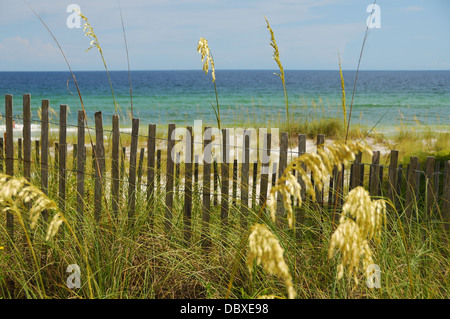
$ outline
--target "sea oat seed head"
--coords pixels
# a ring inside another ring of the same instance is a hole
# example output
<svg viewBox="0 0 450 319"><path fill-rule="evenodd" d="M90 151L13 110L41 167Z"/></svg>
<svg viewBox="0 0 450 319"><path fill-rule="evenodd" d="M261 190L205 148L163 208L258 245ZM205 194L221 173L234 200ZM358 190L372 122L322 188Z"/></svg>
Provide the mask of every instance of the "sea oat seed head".
<svg viewBox="0 0 450 319"><path fill-rule="evenodd" d="M372 252L367 241L374 237L378 243L379 241L383 219L385 220L385 214L386 206L384 200L372 201L367 191L363 188L359 186L350 191L343 207L339 226L333 234L331 238L329 249L329 258L331 258L335 248L342 253L342 259L341 263L338 267L338 279L342 278L344 271L344 267L348 268L350 277L354 273L355 282L358 283L356 272L358 268L360 259L362 256L363 269L367 269L368 266L373 263L372 256Z"/></svg>
<svg viewBox="0 0 450 319"><path fill-rule="evenodd" d="M201 55L201 62L203 62L203 72L204 70L206 75L208 72L209 65L211 65L211 67L212 81L215 82L215 70L214 63L211 52L208 45L208 41L205 38L201 37L199 41L197 46L197 50Z"/></svg>
<svg viewBox="0 0 450 319"><path fill-rule="evenodd" d="M296 294L293 285L291 276L287 264L286 264L283 256L284 250L280 245L278 240L272 232L263 224L256 224L252 226L252 230L249 239L249 250L247 258L247 265L251 273L255 259L257 264L258 265L262 264L265 271L278 276L284 279L288 292L288 298L291 299L295 298Z"/></svg>

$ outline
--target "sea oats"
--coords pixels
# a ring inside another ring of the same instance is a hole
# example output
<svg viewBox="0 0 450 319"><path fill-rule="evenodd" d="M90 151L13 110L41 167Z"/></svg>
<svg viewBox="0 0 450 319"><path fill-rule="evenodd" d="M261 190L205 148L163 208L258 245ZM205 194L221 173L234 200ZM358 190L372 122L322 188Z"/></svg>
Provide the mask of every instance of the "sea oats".
<svg viewBox="0 0 450 319"><path fill-rule="evenodd" d="M277 182L272 188L268 197L270 210L272 218L275 222L276 201L274 193L279 192L283 197L284 206L287 211L287 217L289 225L292 229L294 222L293 223L294 216L291 201L291 196L297 200L299 208L302 203L300 194L301 192L301 187L294 175L292 171L297 171L304 182L307 194L312 197L313 202L315 199L315 193L314 188L322 190L328 178L333 171L334 167L341 168L342 164L346 165L347 163L355 158L355 153L364 152L371 153L367 147L359 143L349 142L346 144L339 142L333 142L332 146L327 147L327 151L319 149L317 153L305 153L294 159L287 167ZM302 165L303 165L311 171L314 182L314 187L310 179Z"/></svg>
<svg viewBox="0 0 450 319"><path fill-rule="evenodd" d="M211 67L212 81L215 82L215 71L214 62L210 49L208 45L208 41L205 38L201 37L199 41L197 46L197 50L201 55L201 61L203 64L203 72L204 70L206 75L208 73L209 65L211 65Z"/></svg>
<svg viewBox="0 0 450 319"><path fill-rule="evenodd" d="M61 224L63 223L64 219L61 213L59 212L54 215L52 220L49 225L48 228L46 236L46 240L48 240L56 235L57 232Z"/></svg>
<svg viewBox="0 0 450 319"><path fill-rule="evenodd" d="M23 177L12 177L8 175L0 174L0 206L2 211L6 212L10 211L16 214L21 214L23 211L22 204L27 203L29 204L29 208L28 212L30 223L30 228L33 229L36 227L38 220L44 210L47 211L56 211L55 216L49 226L47 237L49 239L55 235L59 227L64 220L63 216L58 210L56 203L48 198L40 189L30 183Z"/></svg>
<svg viewBox="0 0 450 319"><path fill-rule="evenodd" d="M360 186L351 190L347 196L346 202L343 206L339 225L331 238L329 249L329 258L331 258L335 249L341 251L342 259L338 269L338 279L342 278L344 272L344 268L347 268L350 276L354 273L354 281L358 283L356 272L362 257L363 269L367 269L368 266L373 263L371 250L368 241L373 238L378 242L380 236L382 223L385 218L386 205L384 200L372 200L366 190Z"/></svg>
<svg viewBox="0 0 450 319"><path fill-rule="evenodd" d="M370 249L367 240L362 236L361 231L357 224L352 219L347 219L337 227L331 238L329 249L329 258L333 257L333 251L336 249L340 251L342 256L340 265L338 267L338 273L337 278L338 280L342 278L344 273L344 268L347 268L350 276L354 275L354 281L358 284L358 280L356 274L362 256L363 268L366 269L369 265L373 263L371 250Z"/></svg>
<svg viewBox="0 0 450 319"><path fill-rule="evenodd" d="M279 50L275 37L274 33L266 17L265 17L267 28L269 31L271 37L271 41L270 44L274 50L273 54L273 58L276 62L279 68L280 72L280 74L274 73L279 76L282 81L284 87L285 81L284 69L283 67L280 58L279 54Z"/></svg>
<svg viewBox="0 0 450 319"><path fill-rule="evenodd" d="M74 11L78 12L79 16L86 22L82 25L84 26L83 31L84 32L86 37L90 37L92 39L88 48L85 52L86 52L95 47L99 52L105 69L107 73L109 83L113 100L116 116L118 113L118 109L120 109L120 107L115 99L115 96L111 80L105 59L103 53L102 48L92 26L91 25L88 21L87 17L80 12L80 10L76 9Z"/></svg>
<svg viewBox="0 0 450 319"><path fill-rule="evenodd" d="M92 38L90 45L86 52L93 48L93 47L97 48L100 53L102 54L102 49L93 28L89 22L88 21L87 17L80 12L80 10L76 9L75 10L79 15L85 22L83 25L84 26L83 31L84 33L85 31L85 36L88 37Z"/></svg>
<svg viewBox="0 0 450 319"><path fill-rule="evenodd" d="M280 245L278 240L266 226L262 224L256 224L252 226L251 233L249 236L249 251L247 257L247 265L251 273L255 259L257 264L258 265L262 264L265 271L271 274L276 275L284 279L288 293L288 298L291 299L295 298L296 294L293 285L289 269L283 257L284 250Z"/></svg>
<svg viewBox="0 0 450 319"><path fill-rule="evenodd" d="M342 105L343 113L344 125L345 129L347 126L346 117L347 119L346 108L346 102L345 87L345 83L341 66L341 61L339 52L338 50L339 67L341 83L342 93Z"/></svg>
<svg viewBox="0 0 450 319"><path fill-rule="evenodd" d="M216 101L216 106L211 104L215 114L217 120L219 131L221 128L220 112L220 108L217 90L215 72L215 66L213 57L207 41L205 38L201 37L197 45L197 50L201 55L201 61L203 64L203 72L204 70L206 75L208 72L209 65L211 66L211 70L212 80L214 84L215 93Z"/></svg>
<svg viewBox="0 0 450 319"><path fill-rule="evenodd" d="M269 23L268 18L264 17L271 37L271 41L270 44L274 50L273 54L273 58L276 62L279 68L281 74L273 73L279 76L282 82L284 92L286 107L286 115L288 128L288 132L290 135L290 125L289 106L288 97L285 82L285 75L283 66L280 59L279 50L275 37L274 33Z"/></svg>
<svg viewBox="0 0 450 319"><path fill-rule="evenodd" d="M347 217L347 215L353 218L358 225L362 233L362 236L369 239L376 238L380 231L385 215L386 208L385 201L383 200L372 201L367 191L363 187L359 186L350 191L343 207L340 222L343 222Z"/></svg>

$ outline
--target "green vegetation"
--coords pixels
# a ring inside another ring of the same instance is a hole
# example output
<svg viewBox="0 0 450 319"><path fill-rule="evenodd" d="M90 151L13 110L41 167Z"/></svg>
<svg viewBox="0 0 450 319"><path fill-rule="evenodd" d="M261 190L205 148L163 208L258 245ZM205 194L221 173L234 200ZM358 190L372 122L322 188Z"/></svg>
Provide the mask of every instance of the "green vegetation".
<svg viewBox="0 0 450 319"><path fill-rule="evenodd" d="M138 208L134 223L129 222L126 207L127 198L124 194L120 203L121 210L117 218L104 210L100 224L94 220L93 202L94 184L92 178L86 181L85 210L81 224L76 212L75 174L69 174L65 217L68 223L50 240L45 240L47 222L40 220L35 229L15 227L15 245L8 240L5 223L1 223L0 242L5 249L0 252L0 297L10 298L13 292L10 282L15 281L14 291L15 297L38 298L224 298L233 273L234 277L229 298L253 298L264 295L286 296L286 285L275 276L268 276L261 267L254 267L251 276L246 264L247 249L242 249L243 234L248 234L249 226L255 223L260 208L256 207L243 217L239 201L230 207L228 223L223 225L220 215L220 205L211 209L210 233L205 237L213 243L208 250L201 245L202 216L201 203L198 187L194 187L192 219L192 241L186 244L183 234L183 192L175 196L171 233L167 234L164 227L165 193L159 189L150 203L146 199L145 187L140 187L136 195ZM381 230L379 245L375 246L373 260L382 270L380 289L367 289L363 272L357 274L360 284L356 286L349 278L336 279L339 256L328 260L328 250L331 236L336 226L332 207L322 207L305 200L301 210L296 209L296 231L276 225L264 213L260 219L277 238L285 252L284 257L291 274L297 298L449 298L449 253L448 236L442 230L438 215L432 220L425 218L423 204L418 204L412 209L419 219L405 217L402 209L389 211L386 225ZM81 289L69 289L65 284L70 274L65 269L71 264L78 264L81 270ZM57 202L57 172L51 170L49 196ZM29 222L29 216L25 207L22 212L26 227ZM87 170L93 174L91 157L88 155ZM33 174L32 183L38 185L38 174ZM73 234L68 227L78 230ZM26 233L31 241L24 240ZM105 189L109 189L107 179ZM402 207L404 200L399 198Z"/></svg>

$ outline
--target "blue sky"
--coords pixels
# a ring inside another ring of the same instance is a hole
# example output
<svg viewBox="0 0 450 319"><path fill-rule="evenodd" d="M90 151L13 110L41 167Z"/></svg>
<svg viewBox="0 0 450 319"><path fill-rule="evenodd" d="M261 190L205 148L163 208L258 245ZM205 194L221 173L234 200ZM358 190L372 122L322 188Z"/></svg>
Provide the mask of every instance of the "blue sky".
<svg viewBox="0 0 450 319"><path fill-rule="evenodd" d="M182 70L201 69L200 55L195 51L200 37L207 38L214 57L216 69L276 69L277 65L272 58L272 49L269 44L270 37L263 17L267 17L274 31L280 52L280 58L285 69L330 70L338 69L337 51L339 50L344 71L356 69L368 17L367 7L374 0L239 0L150 0L128 0L121 3L132 70ZM450 0L377 0L381 10L381 29L370 29L361 65L361 70L450 70ZM92 1L28 0L28 4L36 10L54 33L67 56L73 70L104 70L100 56L96 50L85 51L89 46L90 39L84 37L83 29L67 28L66 20L70 13L65 12L70 3L78 4L98 35L109 70L127 70L127 63L118 2L101 0ZM68 70L57 47L43 26L23 1L11 0L0 0L0 71L41 71Z"/></svg>

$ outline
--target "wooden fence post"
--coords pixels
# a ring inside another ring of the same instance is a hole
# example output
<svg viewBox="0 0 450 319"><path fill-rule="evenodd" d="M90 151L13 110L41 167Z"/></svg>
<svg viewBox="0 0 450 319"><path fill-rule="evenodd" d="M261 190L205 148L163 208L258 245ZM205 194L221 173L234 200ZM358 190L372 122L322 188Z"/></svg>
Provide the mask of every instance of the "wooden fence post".
<svg viewBox="0 0 450 319"><path fill-rule="evenodd" d="M306 153L306 135L304 134L299 134L298 137L298 156L300 156L305 153ZM303 202L306 198L306 187L304 182L300 174L298 174L297 179L301 187L301 198ZM301 166L304 170L306 169L306 165L302 162Z"/></svg>
<svg viewBox="0 0 450 319"><path fill-rule="evenodd" d="M257 160L253 163L252 178L252 208L255 209L256 209L256 205L257 201L256 202L257 196L257 186L258 168L258 160Z"/></svg>
<svg viewBox="0 0 450 319"><path fill-rule="evenodd" d="M77 143L75 143L73 144L72 157L73 155L72 162L72 171L76 171L77 169L77 159L78 147Z"/></svg>
<svg viewBox="0 0 450 319"><path fill-rule="evenodd" d="M103 183L105 163L105 155L103 137L103 127L102 112L100 111L95 113L96 140L96 145L94 150L95 154L94 171L95 169L95 181L94 204L94 209L95 219L98 223L101 218L102 211Z"/></svg>
<svg viewBox="0 0 450 319"><path fill-rule="evenodd" d="M228 223L229 195L229 148L230 144L229 142L230 138L228 129L222 129L222 161L221 168L222 177L221 198L221 219L223 224L225 225Z"/></svg>
<svg viewBox="0 0 450 319"><path fill-rule="evenodd" d="M442 196L443 200L442 208L443 216L444 227L448 233L450 230L450 160L445 161L444 175L444 179L443 192Z"/></svg>
<svg viewBox="0 0 450 319"><path fill-rule="evenodd" d="M247 220L249 212L249 201L248 203L249 195L249 178L250 152L249 148L251 131L249 130L245 130L243 136L244 141L243 142L243 162L241 168L241 210L240 208L241 214L241 225L244 230L247 225Z"/></svg>
<svg viewBox="0 0 450 319"><path fill-rule="evenodd" d="M24 176L29 182L31 175L31 105L30 107L31 101L31 95L26 93L23 97L23 161L24 159L23 172Z"/></svg>
<svg viewBox="0 0 450 319"><path fill-rule="evenodd" d="M323 134L318 134L317 137L317 151L320 150L324 150L325 139L325 135ZM316 199L317 203L321 206L323 206L323 190L324 189L320 190L316 188Z"/></svg>
<svg viewBox="0 0 450 319"><path fill-rule="evenodd" d="M59 208L63 213L65 212L66 190L66 158L67 148L66 139L67 131L66 133L67 127L67 105L63 104L60 107L59 140L59 159L58 163L59 171Z"/></svg>
<svg viewBox="0 0 450 319"><path fill-rule="evenodd" d="M200 196L199 193L200 193L199 188L199 155L194 155L194 169L193 184L194 194L196 198Z"/></svg>
<svg viewBox="0 0 450 319"><path fill-rule="evenodd" d="M263 141L262 154L261 174L260 187L260 207L262 207L266 201L268 194L268 180L270 163L271 141L271 133L266 133Z"/></svg>
<svg viewBox="0 0 450 319"><path fill-rule="evenodd" d="M203 184L202 217L202 243L203 247L209 247L211 242L209 235L210 211L210 206L211 168L211 158L212 129L211 127L205 127L204 132L203 163Z"/></svg>
<svg viewBox="0 0 450 319"><path fill-rule="evenodd" d="M0 137L0 173L4 173L4 138L2 137Z"/></svg>
<svg viewBox="0 0 450 319"><path fill-rule="evenodd" d="M35 155L34 164L34 168L40 179L40 140L35 140Z"/></svg>
<svg viewBox="0 0 450 319"><path fill-rule="evenodd" d="M428 220L430 220L432 216L433 212L434 200L434 179L433 177L434 173L435 159L433 156L429 156L428 158L427 156L426 167L426 176L425 180L426 188L426 216Z"/></svg>
<svg viewBox="0 0 450 319"><path fill-rule="evenodd" d="M158 193L160 192L161 188L161 153L162 153L161 149L158 149L156 154L156 189Z"/></svg>
<svg viewBox="0 0 450 319"><path fill-rule="evenodd" d="M120 172L119 181L119 206L121 207L125 206L123 205L124 197L124 191L125 171L126 151L126 147L122 147L120 169L119 174Z"/></svg>
<svg viewBox="0 0 450 319"><path fill-rule="evenodd" d="M148 153L147 176L147 209L150 213L151 221L153 225L153 218L154 218L152 209L153 205L154 198L155 178L155 162L156 140L156 124L149 124L148 128L148 132L147 149Z"/></svg>
<svg viewBox="0 0 450 319"><path fill-rule="evenodd" d="M135 224L133 220L135 216L136 192L136 173L137 151L138 144L139 126L139 119L133 117L132 122L132 130L130 152L129 177L128 188L128 215L131 224Z"/></svg>
<svg viewBox="0 0 450 319"><path fill-rule="evenodd" d="M337 188L338 174L337 166L334 166L330 177L329 186L328 204L331 208L334 205L335 201L337 198L336 192L338 187Z"/></svg>
<svg viewBox="0 0 450 319"><path fill-rule="evenodd" d="M216 158L214 158L213 167L214 172L213 173L213 190L214 188L213 195L213 205L216 206L218 205L218 188L220 183L219 178L218 166Z"/></svg>
<svg viewBox="0 0 450 319"><path fill-rule="evenodd" d="M185 242L187 243L190 241L192 232L191 226L192 210L192 205L193 183L192 178L193 174L193 152L194 148L193 137L193 131L191 126L187 126L186 131L186 136L185 159L185 178L184 201L184 234Z"/></svg>
<svg viewBox="0 0 450 319"><path fill-rule="evenodd" d="M237 202L237 188L238 170L238 163L237 159L234 159L233 163L232 180L232 203L233 207L236 207Z"/></svg>
<svg viewBox="0 0 450 319"><path fill-rule="evenodd" d="M166 222L165 220L166 233L171 229L172 221L173 196L174 180L174 160L172 157L172 151L174 147L175 141L172 136L172 133L175 129L175 124L169 124L168 128L167 149L167 159L166 164L167 162L166 173L166 190L165 203L166 207L165 216Z"/></svg>
<svg viewBox="0 0 450 319"><path fill-rule="evenodd" d="M398 166L397 179L397 186L396 191L399 197L400 196L401 196L402 191L403 175L403 164L399 164Z"/></svg>
<svg viewBox="0 0 450 319"><path fill-rule="evenodd" d="M53 175L57 177L54 178L57 179L59 164L59 142L55 142L54 160L53 167L52 172L53 170ZM56 194L56 191L55 192Z"/></svg>
<svg viewBox="0 0 450 319"><path fill-rule="evenodd" d="M23 162L22 153L23 148L22 145L22 138L18 138L18 169L17 171L19 176L22 171Z"/></svg>
<svg viewBox="0 0 450 319"><path fill-rule="evenodd" d="M142 184L142 165L143 165L145 149L141 147L140 152L138 165L137 174L137 192L140 193Z"/></svg>
<svg viewBox="0 0 450 319"><path fill-rule="evenodd" d="M373 151L372 163L370 167L369 180L369 192L371 196L378 196L379 184L380 184L379 177L379 172L380 166L379 168L380 155L380 151Z"/></svg>
<svg viewBox="0 0 450 319"><path fill-rule="evenodd" d="M84 219L84 200L85 187L84 183L85 173L86 158L85 139L85 120L84 111L78 111L77 146L78 144L77 153L77 209L78 217L80 221Z"/></svg>
<svg viewBox="0 0 450 319"><path fill-rule="evenodd" d="M384 169L384 165L380 165L379 167L378 184L378 196L382 196L383 194L383 181Z"/></svg>
<svg viewBox="0 0 450 319"><path fill-rule="evenodd" d="M299 134L298 137L298 154L299 158L302 154L306 153L306 135L304 134ZM305 182L304 182L302 177L298 171L297 173L297 180L301 187L300 195L301 195L302 204L303 206L306 199L306 187ZM304 223L305 215L305 208L300 206L297 210L296 217L297 224L295 227ZM301 166L305 171L306 173L306 166L303 162ZM295 233L299 234L299 231Z"/></svg>
<svg viewBox="0 0 450 319"><path fill-rule="evenodd" d="M388 178L388 197L394 206L395 207L396 206L397 198L397 190L398 174L397 170L399 169L397 168L398 162L398 151L396 150L391 150L390 159Z"/></svg>
<svg viewBox="0 0 450 319"><path fill-rule="evenodd" d="M339 207L342 207L343 203L344 186L345 172L345 165L343 164L342 163L340 173L342 176L341 180L340 181L341 184L339 189L338 190L337 194L338 198L337 202Z"/></svg>
<svg viewBox="0 0 450 319"><path fill-rule="evenodd" d="M355 183L354 185L355 177L355 161L350 165L350 169L349 184L349 191L351 191L354 187L355 189Z"/></svg>
<svg viewBox="0 0 450 319"><path fill-rule="evenodd" d="M288 144L288 133L286 132L282 132L281 134L279 162L279 170L278 175L280 179L282 176L287 166ZM277 213L279 222L281 222L281 219L284 213L284 208L282 195L280 193L276 194L277 206Z"/></svg>
<svg viewBox="0 0 450 319"><path fill-rule="evenodd" d="M408 175L406 191L406 195L405 212L407 217L410 218L412 213L412 209L414 205L414 203L417 203L416 182L416 172L418 169L418 157L413 156L410 158L410 162Z"/></svg>
<svg viewBox="0 0 450 319"><path fill-rule="evenodd" d="M277 162L274 162L272 166L271 182L271 186L274 187L276 185L277 175Z"/></svg>
<svg viewBox="0 0 450 319"><path fill-rule="evenodd" d="M179 194L180 180L180 172L181 160L181 156L180 152L178 152L174 155L176 155L175 162L175 177L174 181L175 189L174 193L176 198L178 199Z"/></svg>
<svg viewBox="0 0 450 319"><path fill-rule="evenodd" d="M119 160L120 139L119 122L119 115L114 114L112 117L112 163L111 168L112 186L111 193L112 197L112 201L111 205L114 218L118 218L119 208L119 197L120 183Z"/></svg>
<svg viewBox="0 0 450 319"><path fill-rule="evenodd" d="M41 188L44 193L48 196L48 163L49 155L48 157L49 145L49 100L42 100L41 109Z"/></svg>
<svg viewBox="0 0 450 319"><path fill-rule="evenodd" d="M435 206L434 210L438 210L439 208L439 199L438 201L439 196L439 192L440 186L439 188L440 181L439 177L440 173L440 162L438 161L435 162L434 177L434 192Z"/></svg>

